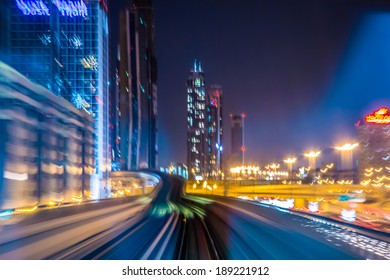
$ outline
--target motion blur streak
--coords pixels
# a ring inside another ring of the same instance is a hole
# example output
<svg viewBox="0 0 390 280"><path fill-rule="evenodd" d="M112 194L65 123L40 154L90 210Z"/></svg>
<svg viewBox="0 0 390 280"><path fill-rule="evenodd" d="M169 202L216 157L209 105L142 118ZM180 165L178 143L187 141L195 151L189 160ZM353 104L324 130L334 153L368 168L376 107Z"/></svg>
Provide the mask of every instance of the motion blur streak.
<svg viewBox="0 0 390 280"><path fill-rule="evenodd" d="M104 259L108 260L125 259L317 259L390 259L390 234L372 230L308 213L302 213L272 205L266 205L253 201L209 195L188 196L184 194L184 181L179 177L150 171L161 180L155 190L149 194L132 197L103 200L95 203L74 205L52 209L38 209L28 215L18 223L2 225L0 237L0 259Z"/></svg>

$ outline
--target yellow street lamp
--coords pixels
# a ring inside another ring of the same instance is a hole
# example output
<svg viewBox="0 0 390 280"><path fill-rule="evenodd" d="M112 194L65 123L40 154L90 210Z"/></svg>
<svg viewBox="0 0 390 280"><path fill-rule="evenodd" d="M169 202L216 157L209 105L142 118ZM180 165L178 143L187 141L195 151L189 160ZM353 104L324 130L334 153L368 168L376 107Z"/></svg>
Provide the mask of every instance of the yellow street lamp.
<svg viewBox="0 0 390 280"><path fill-rule="evenodd" d="M347 143L342 146L338 146L334 148L339 151L340 151L341 157L341 170L352 170L353 168L353 151L358 145L358 143L350 144L352 143Z"/></svg>
<svg viewBox="0 0 390 280"><path fill-rule="evenodd" d="M290 158L286 158L284 161L284 163L286 163L288 167L289 176L293 177L292 176L292 167L295 162L296 162L296 158L288 157Z"/></svg>
<svg viewBox="0 0 390 280"><path fill-rule="evenodd" d="M304 156L308 158L309 162L309 167L313 170L315 171L316 169L316 159L320 154L322 152L318 151L310 151L309 153L305 153Z"/></svg>

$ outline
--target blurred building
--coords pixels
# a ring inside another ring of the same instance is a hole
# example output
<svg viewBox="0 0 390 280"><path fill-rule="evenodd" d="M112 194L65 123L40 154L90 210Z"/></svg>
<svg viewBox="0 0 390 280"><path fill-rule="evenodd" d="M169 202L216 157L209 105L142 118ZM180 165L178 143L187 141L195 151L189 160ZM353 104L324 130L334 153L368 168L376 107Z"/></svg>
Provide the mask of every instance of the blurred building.
<svg viewBox="0 0 390 280"><path fill-rule="evenodd" d="M157 128L156 124L157 118L157 63L154 48L154 12L151 0L134 0L131 5L121 12L119 23L119 114L118 144L120 152L119 156L120 170L129 170L141 168L156 168L157 162Z"/></svg>
<svg viewBox="0 0 390 280"><path fill-rule="evenodd" d="M200 62L195 60L193 68L187 81L187 160L187 164L189 172L189 179L206 178L206 170L205 166L206 162L207 136L207 123L206 98L206 94L204 77L204 73Z"/></svg>
<svg viewBox="0 0 390 280"><path fill-rule="evenodd" d="M11 65L24 75L33 81L45 87L55 94L64 98L74 104L75 107L89 114L94 120L94 136L95 140L94 155L96 166L96 174L93 180L93 191L97 197L107 197L110 193L109 189L108 176L111 166L110 158L109 127L108 115L109 111L108 74L108 15L107 0L71 1L64 1L38 0L34 1L16 0L1 0L0 5L0 59Z"/></svg>
<svg viewBox="0 0 390 280"><path fill-rule="evenodd" d="M360 151L358 162L358 171L360 183L364 185L368 185L376 187L390 186L390 180L388 175L390 170L390 116L388 108L384 107L379 109L371 114L365 116L365 120L358 122L357 127Z"/></svg>
<svg viewBox="0 0 390 280"><path fill-rule="evenodd" d="M166 173L180 176L184 178L184 179L188 179L188 169L186 165L182 163L170 163L166 168L162 167L161 166L160 171Z"/></svg>
<svg viewBox="0 0 390 280"><path fill-rule="evenodd" d="M111 154L111 167L112 171L118 171L121 169L120 162L121 157L120 142L120 107L119 84L119 51L117 45L116 52L116 56L112 56L115 58L111 58L110 66L115 65L111 68L112 74L109 91L110 92L109 105L110 103L109 120Z"/></svg>
<svg viewBox="0 0 390 280"><path fill-rule="evenodd" d="M0 62L0 190L0 209L6 209L58 203L81 201L83 199L93 199L94 197L89 188L91 177L95 172L94 143L94 121L88 114L77 109L69 102L53 94L45 88L32 82L12 68Z"/></svg>
<svg viewBox="0 0 390 280"><path fill-rule="evenodd" d="M222 137L222 100L223 92L222 87L217 85L212 85L208 91L207 98L207 142L206 165L206 177L216 179L222 178L222 154L223 150Z"/></svg>
<svg viewBox="0 0 390 280"><path fill-rule="evenodd" d="M243 164L244 164L244 149L245 151L244 143L243 124L244 120L244 116L242 115L236 115L230 114L231 120L231 147L230 164L234 165Z"/></svg>

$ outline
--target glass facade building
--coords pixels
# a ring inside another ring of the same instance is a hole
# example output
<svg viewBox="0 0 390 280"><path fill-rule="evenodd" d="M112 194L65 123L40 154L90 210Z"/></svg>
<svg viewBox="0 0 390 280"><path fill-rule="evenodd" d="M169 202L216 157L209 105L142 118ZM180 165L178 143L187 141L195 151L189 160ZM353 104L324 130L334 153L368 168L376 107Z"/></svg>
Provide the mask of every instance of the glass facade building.
<svg viewBox="0 0 390 280"><path fill-rule="evenodd" d="M206 96L204 73L200 62L195 60L193 69L191 70L190 75L187 81L187 163L189 174L189 179L200 179L206 177L206 170L205 166L206 162L207 141Z"/></svg>
<svg viewBox="0 0 390 280"><path fill-rule="evenodd" d="M46 0L27 1L23 0L1 0L0 5L1 30L0 37L0 59L11 65L24 75L33 81L45 87L55 94L73 103L76 108L89 114L94 120L94 156L96 163L96 173L93 179L92 190L96 198L108 197L110 193L109 188L108 175L111 167L110 156L108 111L109 107L108 92L108 70L109 65L108 42L108 20L107 16L108 8L105 0L74 1Z"/></svg>
<svg viewBox="0 0 390 280"><path fill-rule="evenodd" d="M195 59L193 68L187 81L187 157L188 179L220 179L223 177L222 166L222 154L223 150L222 137L222 96L223 92L222 87L218 85L214 85L206 92L204 73L200 62Z"/></svg>
<svg viewBox="0 0 390 280"><path fill-rule="evenodd" d="M118 141L116 143L120 150L118 159L121 170L132 170L142 168L148 168L155 169L157 165L157 157L158 153L157 144L157 63L154 52L154 17L152 1L148 0L143 1L139 0L134 0L131 5L122 11L120 15L119 30L119 101L118 123L119 128L116 132Z"/></svg>

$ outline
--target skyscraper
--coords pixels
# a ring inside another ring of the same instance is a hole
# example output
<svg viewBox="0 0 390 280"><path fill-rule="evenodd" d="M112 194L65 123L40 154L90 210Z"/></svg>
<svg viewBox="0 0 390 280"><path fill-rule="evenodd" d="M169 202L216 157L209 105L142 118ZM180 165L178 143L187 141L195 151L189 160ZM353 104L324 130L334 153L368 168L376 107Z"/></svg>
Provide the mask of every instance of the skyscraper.
<svg viewBox="0 0 390 280"><path fill-rule="evenodd" d="M230 114L231 120L231 126L232 124L231 131L231 158L230 162L233 164L242 164L243 162L244 153L245 147L244 148L243 127L243 122L244 116L242 115L234 115Z"/></svg>
<svg viewBox="0 0 390 280"><path fill-rule="evenodd" d="M195 60L194 63L193 68L190 72L190 75L187 81L187 158L187 162L189 177L188 179L205 178L206 174L205 163L206 165L206 158L205 158L207 146L206 139L207 139L206 100L206 93L205 88L204 73L200 62Z"/></svg>
<svg viewBox="0 0 390 280"><path fill-rule="evenodd" d="M106 0L75 1L41 0L32 1L16 0L1 0L0 5L0 20L1 24L0 43L0 58L15 68L27 77L49 89L55 94L64 98L73 103L75 107L88 113L94 120L94 137L95 141L94 154L97 167L92 182L92 193L95 198L107 197L110 193L108 183L108 174L110 170L110 157L108 122L108 26L107 16L108 10Z"/></svg>
<svg viewBox="0 0 390 280"><path fill-rule="evenodd" d="M360 152L358 156L358 175L360 183L365 186L381 187L390 185L390 180L388 176L389 170L390 168L388 163L390 158L389 150L390 146L390 119L389 108L383 107L370 114L366 115L364 120L359 121L356 126L357 127L358 139L360 144L359 147Z"/></svg>
<svg viewBox="0 0 390 280"><path fill-rule="evenodd" d="M134 0L132 10L134 14L134 21L137 32L137 46L138 44L137 64L139 68L139 85L138 87L141 91L140 97L141 117L141 138L140 147L139 166L142 168L148 167L153 169L157 167L158 150L157 143L157 61L154 48L154 12L152 0Z"/></svg>
<svg viewBox="0 0 390 280"><path fill-rule="evenodd" d="M207 98L207 141L206 166L207 178L212 178L216 179L221 178L222 166L222 154L223 150L222 139L222 96L223 94L222 87L217 85L212 85L208 91Z"/></svg>
<svg viewBox="0 0 390 280"><path fill-rule="evenodd" d="M157 63L154 52L154 20L153 9L151 0L134 0L131 6L122 11L120 15L119 56L119 109L120 113L119 120L119 130L120 166L121 170L126 170L142 168L156 168L157 162L157 128L156 124L157 116Z"/></svg>

